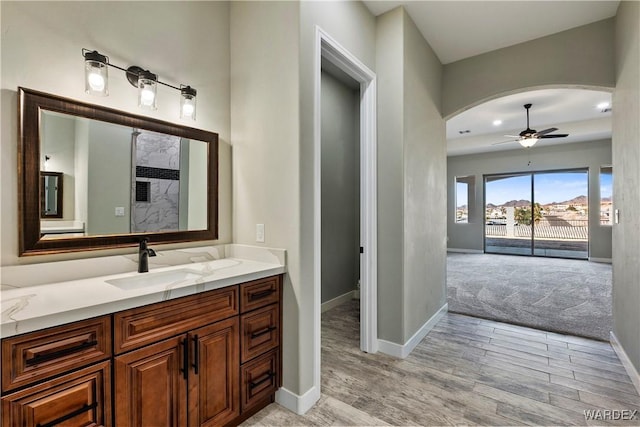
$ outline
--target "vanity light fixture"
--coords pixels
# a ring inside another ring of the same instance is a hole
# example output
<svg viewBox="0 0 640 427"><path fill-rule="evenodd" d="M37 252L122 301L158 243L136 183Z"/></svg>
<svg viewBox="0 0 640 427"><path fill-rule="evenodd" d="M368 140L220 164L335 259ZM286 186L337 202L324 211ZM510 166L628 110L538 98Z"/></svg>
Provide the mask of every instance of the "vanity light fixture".
<svg viewBox="0 0 640 427"><path fill-rule="evenodd" d="M85 60L85 87L86 93L101 96L108 96L108 67L113 67L125 72L127 79L132 85L138 89L138 104L140 108L151 110L157 109L157 85L160 84L180 91L180 117L195 120L196 116L196 98L197 92L193 87L181 85L177 87L158 80L157 75L138 66L131 66L126 69L111 63L108 57L94 50L93 51L83 48L82 53Z"/></svg>

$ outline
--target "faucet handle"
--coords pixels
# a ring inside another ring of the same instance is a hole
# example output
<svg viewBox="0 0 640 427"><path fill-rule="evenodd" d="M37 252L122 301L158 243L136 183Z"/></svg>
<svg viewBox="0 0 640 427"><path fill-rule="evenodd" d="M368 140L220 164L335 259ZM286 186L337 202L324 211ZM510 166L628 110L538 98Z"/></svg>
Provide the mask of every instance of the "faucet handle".
<svg viewBox="0 0 640 427"><path fill-rule="evenodd" d="M148 254L151 258L152 257L156 256L156 252L152 249L151 248L147 248Z"/></svg>

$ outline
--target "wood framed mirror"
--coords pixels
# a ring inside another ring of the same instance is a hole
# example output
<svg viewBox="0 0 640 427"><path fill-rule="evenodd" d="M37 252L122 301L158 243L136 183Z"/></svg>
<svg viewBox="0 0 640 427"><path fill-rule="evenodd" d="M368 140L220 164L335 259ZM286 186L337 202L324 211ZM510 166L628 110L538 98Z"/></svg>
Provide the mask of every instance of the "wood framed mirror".
<svg viewBox="0 0 640 427"><path fill-rule="evenodd" d="M218 134L85 103L19 87L19 220L19 256L135 246L144 238L155 244L218 239ZM64 191L56 194L60 215L42 218L43 170L54 170L65 177Z"/></svg>

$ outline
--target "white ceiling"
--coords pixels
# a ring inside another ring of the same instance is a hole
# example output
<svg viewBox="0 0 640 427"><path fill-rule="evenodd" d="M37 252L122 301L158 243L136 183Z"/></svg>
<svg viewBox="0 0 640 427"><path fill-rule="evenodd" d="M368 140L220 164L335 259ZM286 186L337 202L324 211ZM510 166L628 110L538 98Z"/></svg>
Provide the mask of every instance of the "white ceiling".
<svg viewBox="0 0 640 427"><path fill-rule="evenodd" d="M604 113L596 106L603 102L611 104L611 93L601 91L578 89L546 89L515 94L492 100L465 111L447 121L447 152L449 156L515 149L521 148L518 142L493 145L498 142L514 140L503 135L517 135L526 128L526 112L523 105L531 102L530 117L530 128L540 131L550 127L559 128L553 133L570 133L567 138L547 139L539 140L535 147L602 139L611 137L611 111ZM503 124L493 125L494 120L501 120ZM470 133L460 134L463 130L470 130Z"/></svg>
<svg viewBox="0 0 640 427"><path fill-rule="evenodd" d="M388 1L364 0L365 4L372 13L377 16L398 6L403 5L442 63L445 64L501 48L531 40L611 17L615 15L619 1L465 1Z"/></svg>
<svg viewBox="0 0 640 427"><path fill-rule="evenodd" d="M453 1L418 1L414 0L392 1L364 0L365 5L376 16L403 5L442 63L446 64L505 47L542 37L614 16L620 2L616 0L606 1L574 0L570 1ZM515 149L520 147L517 142L491 145L496 142L506 141L505 134L517 134L526 128L525 103L532 103L531 116L531 128L541 130L551 127L560 128L556 133L570 133L567 138L541 140L536 146L551 145L611 138L611 113L603 114L594 107L602 101L612 102L610 93L576 89L553 89L521 93L490 101L466 111L447 121L448 156ZM500 127L493 127L492 122L496 119L504 120ZM471 134L460 135L457 131L471 129Z"/></svg>

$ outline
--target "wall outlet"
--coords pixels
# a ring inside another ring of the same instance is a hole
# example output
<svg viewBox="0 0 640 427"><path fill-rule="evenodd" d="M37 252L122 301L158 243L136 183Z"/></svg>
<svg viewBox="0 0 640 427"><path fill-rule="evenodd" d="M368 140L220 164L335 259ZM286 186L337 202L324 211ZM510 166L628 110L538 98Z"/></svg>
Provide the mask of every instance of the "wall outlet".
<svg viewBox="0 0 640 427"><path fill-rule="evenodd" d="M123 207L115 207L115 216L118 217L124 217L125 215L125 208Z"/></svg>
<svg viewBox="0 0 640 427"><path fill-rule="evenodd" d="M256 242L263 243L265 242L265 225L263 224L256 224Z"/></svg>

